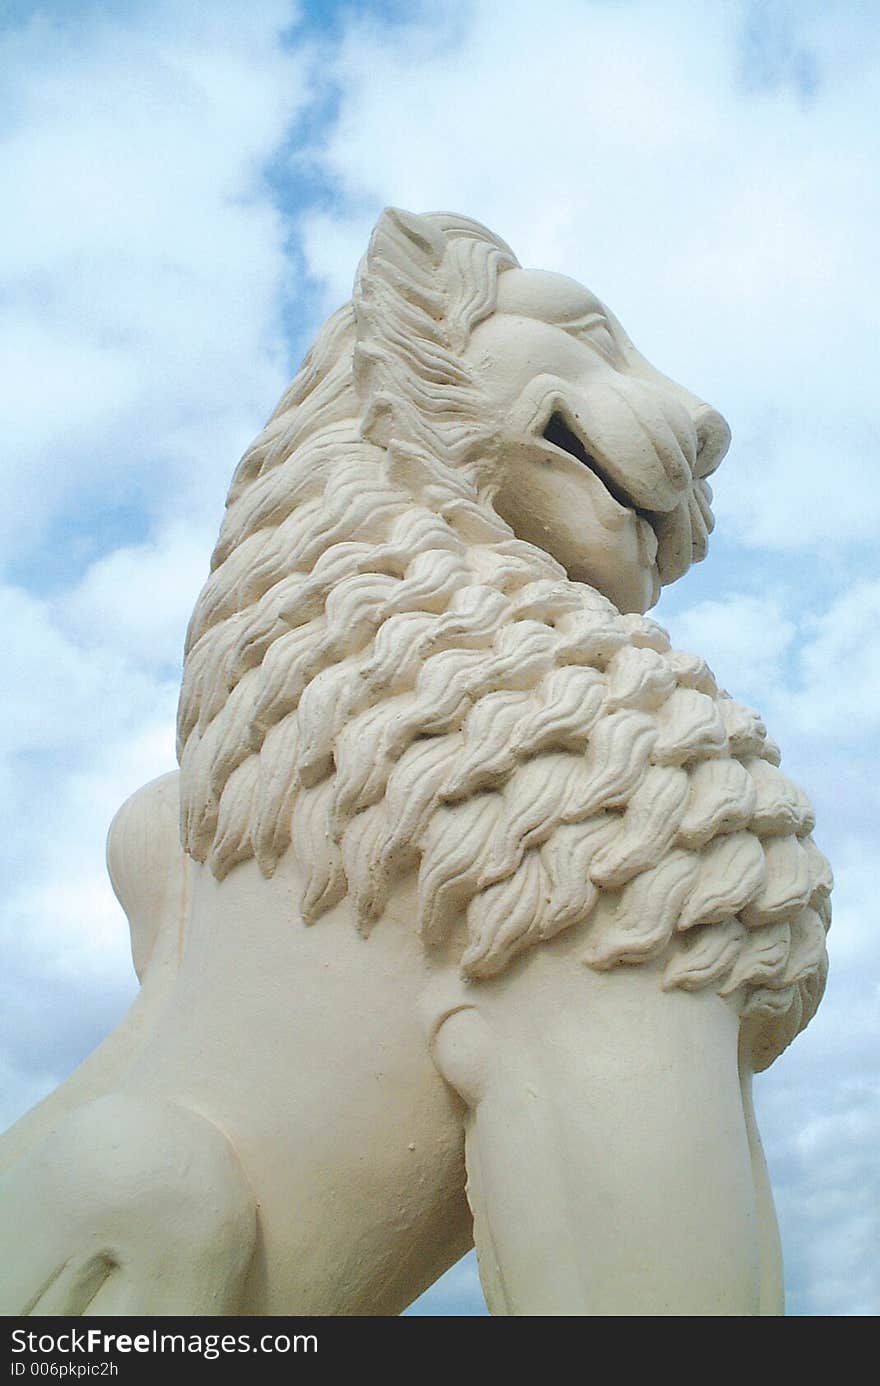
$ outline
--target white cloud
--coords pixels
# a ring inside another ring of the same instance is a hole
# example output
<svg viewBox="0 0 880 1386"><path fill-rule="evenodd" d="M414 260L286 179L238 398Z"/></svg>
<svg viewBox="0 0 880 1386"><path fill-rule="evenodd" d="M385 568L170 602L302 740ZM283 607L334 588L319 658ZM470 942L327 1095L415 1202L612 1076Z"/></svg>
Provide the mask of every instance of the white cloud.
<svg viewBox="0 0 880 1386"><path fill-rule="evenodd" d="M710 662L720 682L742 698L753 698L790 737L849 744L856 748L880 730L880 581L862 581L851 579L833 600L818 611L810 583L781 589L773 595L732 594L676 609L663 616L678 646L699 651Z"/></svg>
<svg viewBox="0 0 880 1386"><path fill-rule="evenodd" d="M802 688L790 702L798 726L814 733L821 728L835 736L851 739L880 731L880 581L865 582L855 581L828 610L807 622L807 637L800 657Z"/></svg>
<svg viewBox="0 0 880 1386"><path fill-rule="evenodd" d="M681 612L671 620L666 618L676 645L686 650L699 651L713 669L722 686L737 690L737 696L759 698L777 683L782 675L783 660L795 637L796 626L778 598L760 598L740 593L716 600L706 600Z"/></svg>
<svg viewBox="0 0 880 1386"><path fill-rule="evenodd" d="M2 848L7 880L0 923L4 944L4 1114L8 1117L59 1080L109 1029L133 992L126 923L105 875L104 842L112 814L134 788L173 766L177 673L186 620L203 577L236 456L268 413L288 376L283 316L293 281L285 224L266 180L266 166L310 95L307 50L280 42L297 11L287 0L270 0L258 7L163 1L115 8L40 9L0 38L0 60L8 88L7 119L0 158L14 197L6 208L0 281L8 351L2 362L3 508L0 527L5 553L35 584L35 591L13 581L0 588L0 622L6 638L0 702L0 775L7 811ZM133 520L134 540L123 541L126 514Z"/></svg>
<svg viewBox="0 0 880 1386"><path fill-rule="evenodd" d="M334 72L341 94L339 119L313 153L316 165L344 195L345 207L304 217L304 242L312 271L325 278L333 302L348 294L352 264L378 207L387 201L421 211L443 206L479 217L510 241L523 263L561 269L581 278L607 300L649 357L730 415L736 450L718 479L719 515L753 544L786 548L870 540L880 521L880 496L872 481L880 423L876 387L876 309L873 230L880 207L876 168L880 135L866 114L877 106L879 64L852 19L839 30L812 7L708 7L695 3L597 5L560 0L548 6L480 0L463 8L442 7L397 38L366 19L353 21ZM806 53L816 75L809 98L789 79L791 54ZM776 54L757 85L744 81L762 44Z"/></svg>
<svg viewBox="0 0 880 1386"><path fill-rule="evenodd" d="M122 801L142 783L174 765L174 711L178 683L147 671L118 650L78 645L56 622L50 604L7 591L0 594L0 604L14 637L7 650L8 681L0 695L0 723L5 733L0 762L7 815L0 849L6 883L0 914L0 945L4 958L0 1036L0 1120L17 1115L25 1098L32 1101L53 1086L113 1027L134 992L125 918L115 900L104 866L104 843L111 818Z"/></svg>
<svg viewBox="0 0 880 1386"><path fill-rule="evenodd" d="M860 1054L862 1071L847 1079L839 1064L828 1062L821 1010L813 1027L785 1060L757 1083L758 1112L774 1188L785 1252L788 1312L800 1315L873 1315L877 1310L876 1247L880 1229L880 1184L876 1161L865 1154L876 1151L880 1134L880 1106L876 1083L864 1079L865 1062L871 1062L876 1046L876 1007L870 1029L861 1032L869 1042L868 1052ZM849 1035L860 1020L849 1016ZM852 1062L852 1042L846 1052Z"/></svg>
<svg viewBox="0 0 880 1386"><path fill-rule="evenodd" d="M10 84L8 129L0 153L6 185L17 190L6 208L0 281L8 354L2 366L8 390L0 418L6 460L2 470L6 501L0 528L6 550L21 558L84 488L96 510L135 496L154 514L172 514L180 494L198 505L189 472L194 468L214 506L235 460L228 452L259 424L286 380L282 311L291 282L283 222L265 183L265 165L309 95L305 52L282 48L278 38L295 11L284 2L244 8L227 1L210 6L165 3L130 7L111 16L92 10L68 26L45 10L0 40L0 61ZM180 457L175 439L197 419L202 436L192 455ZM210 418L222 423L223 449L216 449Z"/></svg>
<svg viewBox="0 0 880 1386"><path fill-rule="evenodd" d="M80 754L93 748L105 738L127 729L152 712L156 695L156 679L132 666L121 651L110 648L99 650L85 648L72 641L54 615L52 605L11 587L0 589L0 626L14 634L4 649L4 680L0 695L0 748L7 753L52 752L76 743Z"/></svg>
<svg viewBox="0 0 880 1386"><path fill-rule="evenodd" d="M216 536L212 529L170 524L147 543L117 549L93 563L69 595L60 597L57 605L66 629L87 646L113 648L136 663L150 667L180 664L182 657L182 634L199 591L208 571L208 559Z"/></svg>

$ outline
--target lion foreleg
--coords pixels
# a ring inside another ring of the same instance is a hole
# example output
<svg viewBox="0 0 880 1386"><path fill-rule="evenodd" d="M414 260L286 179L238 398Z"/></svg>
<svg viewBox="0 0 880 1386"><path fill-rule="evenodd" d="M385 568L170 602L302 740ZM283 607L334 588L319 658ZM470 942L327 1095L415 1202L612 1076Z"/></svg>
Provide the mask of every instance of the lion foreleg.
<svg viewBox="0 0 880 1386"><path fill-rule="evenodd" d="M519 1315L753 1315L761 1312L759 1231L752 1166L737 1069L737 1016L713 994L663 993L649 967L598 975L543 953L516 973L473 991L467 1005L443 1020L434 1040L435 1063L465 1102L468 1190L484 1287L492 1313Z"/></svg>

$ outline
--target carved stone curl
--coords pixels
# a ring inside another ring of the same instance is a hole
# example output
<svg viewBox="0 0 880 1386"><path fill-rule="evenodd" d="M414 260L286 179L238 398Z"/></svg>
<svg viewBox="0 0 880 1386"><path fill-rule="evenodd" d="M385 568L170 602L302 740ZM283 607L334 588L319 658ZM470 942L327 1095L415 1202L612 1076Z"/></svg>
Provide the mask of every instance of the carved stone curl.
<svg viewBox="0 0 880 1386"><path fill-rule="evenodd" d="M785 776L761 719L720 690L702 659L678 652L644 610L706 550L712 522L708 481L730 442L720 415L648 365L598 299L565 276L521 269L505 243L465 217L384 212L348 304L328 321L288 393L236 471L210 573L191 620L178 718L180 771L141 790L117 815L109 841L110 876L129 915L142 996L118 1032L55 1094L10 1133L7 1215L20 1256L3 1301L7 1313L397 1313L475 1238L490 1310L500 1314L740 1314L781 1312L781 1273L773 1208L748 1092L752 1072L769 1064L813 1015L824 984L831 872L813 840L810 802Z"/></svg>

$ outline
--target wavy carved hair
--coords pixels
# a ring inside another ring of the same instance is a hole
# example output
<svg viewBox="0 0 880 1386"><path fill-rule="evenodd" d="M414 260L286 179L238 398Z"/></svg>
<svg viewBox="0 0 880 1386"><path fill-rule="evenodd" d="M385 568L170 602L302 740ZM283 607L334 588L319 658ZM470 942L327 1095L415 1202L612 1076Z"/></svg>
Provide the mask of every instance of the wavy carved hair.
<svg viewBox="0 0 880 1386"><path fill-rule="evenodd" d="M508 247L479 224L453 215L414 216L389 209L377 225L350 302L329 320L275 413L237 468L211 570L191 620L179 712L182 830L185 849L220 877L251 856L268 877L292 842L304 876L302 915L310 923L348 894L359 928L368 932L402 872L418 871L420 926L427 948L442 945L465 920L464 975L490 978L530 945L577 926L584 932L584 961L597 969L660 959L663 986L744 993L744 1015L764 1017L756 1061L764 1067L811 1018L824 986L830 872L810 837L813 816L805 796L777 769L778 755L758 716L721 692L703 661L671 650L662 628L642 616L622 615L592 588L571 581L549 554L518 539L491 505L499 458L479 392L461 357L470 333L494 308L497 275L518 263Z"/></svg>

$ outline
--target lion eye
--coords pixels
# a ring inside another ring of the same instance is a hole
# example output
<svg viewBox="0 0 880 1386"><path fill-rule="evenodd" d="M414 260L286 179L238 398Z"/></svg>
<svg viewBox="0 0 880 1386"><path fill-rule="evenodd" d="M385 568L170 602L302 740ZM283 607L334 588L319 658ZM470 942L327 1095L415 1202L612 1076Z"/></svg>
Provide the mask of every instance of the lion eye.
<svg viewBox="0 0 880 1386"><path fill-rule="evenodd" d="M617 348L604 315L598 312L591 312L574 320L559 324L568 334L586 342L595 348L607 359L613 362L617 356Z"/></svg>

